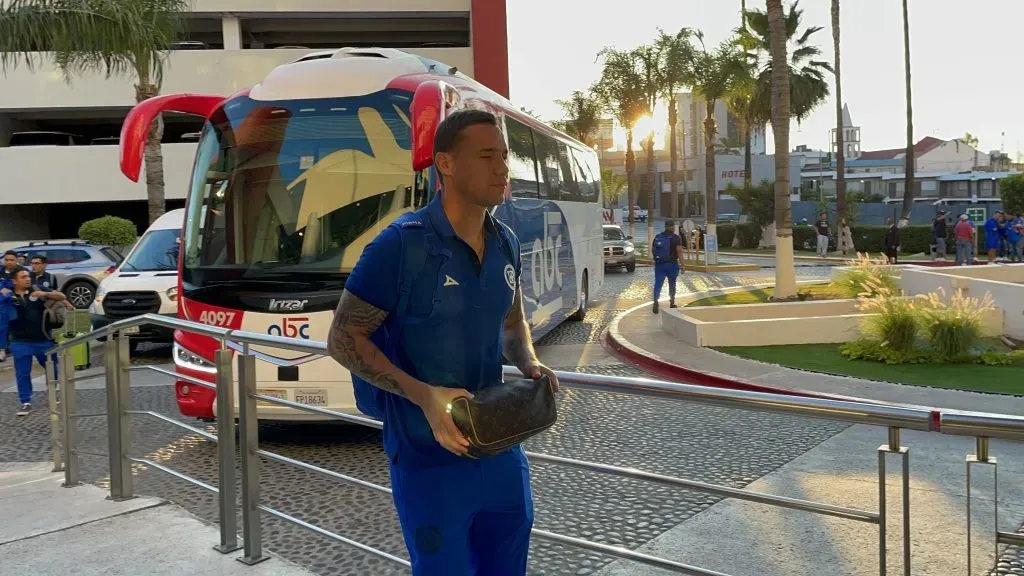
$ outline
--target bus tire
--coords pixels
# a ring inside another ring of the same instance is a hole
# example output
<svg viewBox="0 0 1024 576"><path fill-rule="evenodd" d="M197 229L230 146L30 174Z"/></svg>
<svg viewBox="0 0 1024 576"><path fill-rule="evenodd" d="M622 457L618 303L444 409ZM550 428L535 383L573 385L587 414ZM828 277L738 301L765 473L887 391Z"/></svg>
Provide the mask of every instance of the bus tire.
<svg viewBox="0 0 1024 576"><path fill-rule="evenodd" d="M588 273L585 270L582 277L582 289L580 293L580 301L578 309L570 318L571 320L578 321L583 321L586 315L589 297Z"/></svg>

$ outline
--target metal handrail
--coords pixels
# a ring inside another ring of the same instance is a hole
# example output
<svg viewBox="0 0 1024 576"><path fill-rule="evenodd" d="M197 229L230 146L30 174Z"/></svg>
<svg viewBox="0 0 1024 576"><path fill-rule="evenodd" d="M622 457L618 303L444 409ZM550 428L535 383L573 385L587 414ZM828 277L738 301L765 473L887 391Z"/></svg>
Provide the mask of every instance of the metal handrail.
<svg viewBox="0 0 1024 576"><path fill-rule="evenodd" d="M234 359L238 365L238 421L241 454L242 516L245 554L241 561L251 565L266 559L262 551L262 529L258 514L263 512L407 567L409 562L259 503L259 457L288 464L338 480L388 493L388 488L260 449L256 425L257 400L379 429L381 421L260 394L255 384L256 359L286 365L292 362L256 352L251 346L266 346L318 356L326 355L326 344L208 326L150 314L125 320L62 343L49 352L60 356L62 370L59 377L63 399L63 421L65 485L77 485L79 455L110 458L111 499L132 498L132 462L147 465L219 494L221 544L215 548L224 553L239 549L235 512ZM909 450L900 443L901 428L977 437L977 454L968 457L968 487L972 464L995 466L997 460L989 455L989 437L1024 441L1024 417L911 406L722 389L641 378L616 377L574 372L556 372L561 382L573 388L680 401L723 407L888 427L889 441L879 448L879 512L866 511L677 478L641 470L528 452L531 459L777 506L878 525L880 573L886 573L886 455L902 456L904 574L909 576L911 558L910 525ZM160 367L130 367L128 337L121 331L145 323L202 334L221 341L215 356L216 386L192 377L186 378L218 392L218 431L215 435L155 412L128 409L131 371L147 370L177 378L184 376ZM219 488L150 460L129 456L131 415L149 415L218 443ZM106 336L110 341L105 350L108 405L108 453L104 455L75 448L74 368L66 359L69 347ZM535 529L534 536L688 574L722 576L716 572L622 548ZM1022 536L993 531L994 543L1021 543ZM53 421L55 393L47 369L47 383ZM53 433L55 468L59 463L56 427ZM503 367L504 376L522 376L516 368ZM970 535L970 492L968 488L968 529ZM968 535L968 567L971 547Z"/></svg>
<svg viewBox="0 0 1024 576"><path fill-rule="evenodd" d="M928 407L912 407L887 404L815 398L739 390L714 388L642 378L617 377L578 373L559 373L559 380L574 388L668 399L795 416L822 418L843 422L938 432L961 436L980 436L1013 440L1024 440L1024 417L990 413L954 411ZM265 346L312 354L327 355L327 346L324 342L294 339L216 327L152 313L115 322L96 331L78 336L55 346L50 353L59 352L88 341L109 337L124 329L149 324L192 332L249 346ZM505 367L505 375L519 375L515 368ZM296 409L311 408L303 405L288 405Z"/></svg>

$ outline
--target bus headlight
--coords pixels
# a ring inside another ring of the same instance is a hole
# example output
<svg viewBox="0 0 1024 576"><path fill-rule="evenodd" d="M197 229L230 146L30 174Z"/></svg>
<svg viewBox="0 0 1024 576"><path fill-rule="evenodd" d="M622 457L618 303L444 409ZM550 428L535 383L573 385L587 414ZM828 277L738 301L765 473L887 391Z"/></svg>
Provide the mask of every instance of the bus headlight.
<svg viewBox="0 0 1024 576"><path fill-rule="evenodd" d="M172 302L176 302L178 298L178 287L177 286L169 288L166 292L166 297Z"/></svg>
<svg viewBox="0 0 1024 576"><path fill-rule="evenodd" d="M186 349L175 343L173 350L173 356L175 364L180 367L192 370L210 373L216 373L216 369L213 363Z"/></svg>

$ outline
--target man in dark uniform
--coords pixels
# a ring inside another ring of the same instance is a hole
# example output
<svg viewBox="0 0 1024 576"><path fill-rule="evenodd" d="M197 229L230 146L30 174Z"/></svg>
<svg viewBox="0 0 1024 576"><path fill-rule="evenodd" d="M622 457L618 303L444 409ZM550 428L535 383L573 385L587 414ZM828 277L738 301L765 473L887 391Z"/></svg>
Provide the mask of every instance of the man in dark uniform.
<svg viewBox="0 0 1024 576"><path fill-rule="evenodd" d="M58 283L56 278L53 274L46 271L47 263L47 258L43 255L35 255L30 259L32 285L37 287L43 291L54 291L58 289Z"/></svg>
<svg viewBox="0 0 1024 576"><path fill-rule="evenodd" d="M23 416L28 414L31 408L32 381L31 372L33 359L37 360L45 369L46 361L46 351L55 345L50 335L44 328L44 318L46 310L46 300L62 301L70 308L64 294L56 291L46 292L33 289L29 272L23 269L15 274L13 291L0 290L1 305L6 307L12 305L15 310L15 318L9 322L11 346L14 361L19 401L22 405L18 415ZM55 370L57 364L54 358Z"/></svg>
<svg viewBox="0 0 1024 576"><path fill-rule="evenodd" d="M384 448L389 458L393 495L415 576L524 576L534 515L528 465L521 445L488 459L467 459L468 440L457 430L449 411L452 400L502 382L502 355L532 379L547 375L557 391L557 377L537 359L524 313L520 277L520 243L511 230L490 215L489 209L503 202L508 181L507 148L495 117L486 111L466 110L453 113L438 126L434 142L434 164L444 188L425 208L397 220L367 246L347 281L327 340L330 355L378 392L373 403L384 424ZM383 350L375 341L379 328L386 329L389 339ZM409 254L424 255L415 264Z"/></svg>
<svg viewBox="0 0 1024 576"><path fill-rule="evenodd" d="M668 219L665 223L665 230L657 235L652 242L652 253L655 263L655 283L653 297L653 313L657 314L659 310L659 302L662 286L666 279L668 280L670 303L670 308L676 308L675 298L677 278L681 269L679 264L683 261L682 238L675 231L675 222Z"/></svg>

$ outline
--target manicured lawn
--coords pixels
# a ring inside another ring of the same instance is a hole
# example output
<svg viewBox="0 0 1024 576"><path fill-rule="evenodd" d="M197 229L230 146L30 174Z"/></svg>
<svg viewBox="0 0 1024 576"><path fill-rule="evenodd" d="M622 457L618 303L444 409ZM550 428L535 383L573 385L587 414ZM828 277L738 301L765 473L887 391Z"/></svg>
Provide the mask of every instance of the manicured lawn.
<svg viewBox="0 0 1024 576"><path fill-rule="evenodd" d="M991 366L968 364L919 364L893 365L861 360L850 360L842 356L838 344L809 344L759 347L724 347L717 350L736 356L803 370L856 377L865 379L944 388L1010 394L1024 394L1024 380L1020 377L1024 370L1023 365Z"/></svg>
<svg viewBox="0 0 1024 576"><path fill-rule="evenodd" d="M746 291L739 291L713 296L695 301L686 306L712 306L766 303L774 292L774 288L769 287ZM846 298L844 294L838 292L828 284L816 284L812 285L799 286L797 291L801 294L809 294L816 300Z"/></svg>

